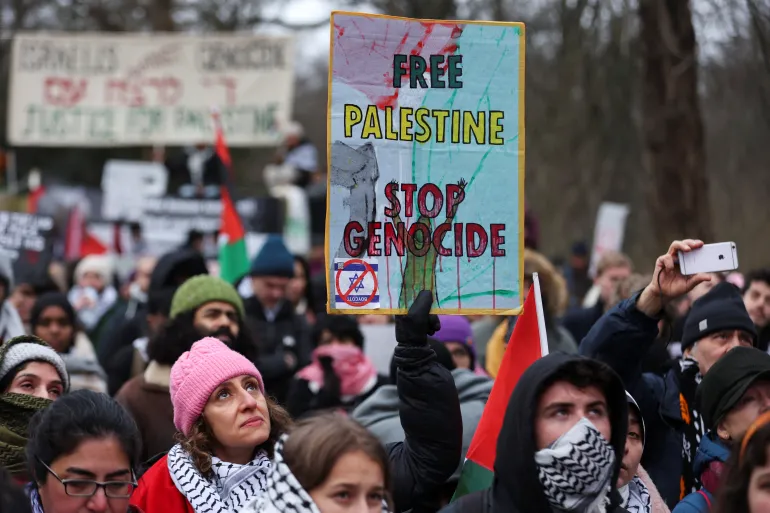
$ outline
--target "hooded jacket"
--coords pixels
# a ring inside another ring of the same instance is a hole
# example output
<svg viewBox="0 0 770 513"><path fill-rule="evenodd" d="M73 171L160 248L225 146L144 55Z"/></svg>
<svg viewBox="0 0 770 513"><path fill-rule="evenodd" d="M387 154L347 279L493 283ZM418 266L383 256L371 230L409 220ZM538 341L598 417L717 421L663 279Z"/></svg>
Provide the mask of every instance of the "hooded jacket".
<svg viewBox="0 0 770 513"><path fill-rule="evenodd" d="M384 444L399 442L404 440L405 436L401 423L399 413L399 399L396 385L385 385L378 389L352 412L352 417L376 436ZM466 454L485 406L493 385L493 381L486 377L480 376L467 369L454 369L452 373L459 396L463 428L463 442L462 455ZM459 477L462 466L462 461L458 468L448 481L456 481Z"/></svg>
<svg viewBox="0 0 770 513"><path fill-rule="evenodd" d="M628 419L626 395L620 378L604 364L578 356L559 353L553 353L532 364L520 378L512 394L506 410L502 428L498 438L494 471L495 475L492 488L465 496L443 509L441 513L552 513L552 508L543 491L534 457L537 450L535 444L535 415L540 397L546 389L550 377L567 365L583 360L598 369L603 369L610 373L614 384L604 391L609 410L612 431L610 443L615 453L615 462L610 483L616 483L625 449ZM626 511L619 507L620 497L613 489L608 513L616 513Z"/></svg>
<svg viewBox="0 0 770 513"><path fill-rule="evenodd" d="M694 471L696 476L702 475L708 468L712 462L718 462L725 463L730 455L730 448L718 439L713 439L714 434L710 433L702 438L701 442L698 448L694 462ZM673 509L673 513L705 513L711 510L711 505L716 501L712 493L704 487L701 491L689 494Z"/></svg>

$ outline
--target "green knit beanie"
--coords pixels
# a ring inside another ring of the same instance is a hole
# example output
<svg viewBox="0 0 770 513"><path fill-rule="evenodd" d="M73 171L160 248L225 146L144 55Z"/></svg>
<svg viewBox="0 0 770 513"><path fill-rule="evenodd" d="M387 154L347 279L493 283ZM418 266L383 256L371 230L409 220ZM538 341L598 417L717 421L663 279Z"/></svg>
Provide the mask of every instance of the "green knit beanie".
<svg viewBox="0 0 770 513"><path fill-rule="evenodd" d="M236 289L229 283L220 278L209 275L198 275L187 280L178 288L173 297L170 312L170 318L173 319L183 313L195 310L205 304L218 301L230 304L235 307L242 319L246 316L243 302Z"/></svg>

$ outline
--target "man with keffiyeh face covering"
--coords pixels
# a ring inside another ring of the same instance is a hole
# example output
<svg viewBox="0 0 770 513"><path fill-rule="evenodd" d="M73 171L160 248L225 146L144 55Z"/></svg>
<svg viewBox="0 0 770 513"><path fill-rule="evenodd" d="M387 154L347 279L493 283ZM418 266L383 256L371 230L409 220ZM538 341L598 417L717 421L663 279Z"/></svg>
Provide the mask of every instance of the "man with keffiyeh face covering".
<svg viewBox="0 0 770 513"><path fill-rule="evenodd" d="M624 455L628 416L627 399L620 379L609 367L597 361L562 353L553 353L535 362L521 376L510 399L498 440L494 467L495 479L491 489L466 495L445 508L441 513L542 513L563 512L586 513L614 513L625 512L620 494L615 489Z"/></svg>

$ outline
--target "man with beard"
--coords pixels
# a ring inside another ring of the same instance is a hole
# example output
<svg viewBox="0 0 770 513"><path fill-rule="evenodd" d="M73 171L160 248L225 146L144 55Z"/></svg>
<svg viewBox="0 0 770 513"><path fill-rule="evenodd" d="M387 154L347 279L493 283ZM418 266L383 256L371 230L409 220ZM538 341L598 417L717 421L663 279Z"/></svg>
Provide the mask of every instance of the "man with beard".
<svg viewBox="0 0 770 513"><path fill-rule="evenodd" d="M173 297L168 321L149 342L147 350L149 363L144 373L128 381L115 397L134 417L142 437L143 447L143 461L169 450L174 444L175 427L173 421L173 409L169 392L170 368L184 352L189 351L194 342L208 336L217 338L252 361L256 361L257 354L256 347L243 324L244 312L243 302L234 287L222 279L208 275L200 275L189 279L176 291Z"/></svg>

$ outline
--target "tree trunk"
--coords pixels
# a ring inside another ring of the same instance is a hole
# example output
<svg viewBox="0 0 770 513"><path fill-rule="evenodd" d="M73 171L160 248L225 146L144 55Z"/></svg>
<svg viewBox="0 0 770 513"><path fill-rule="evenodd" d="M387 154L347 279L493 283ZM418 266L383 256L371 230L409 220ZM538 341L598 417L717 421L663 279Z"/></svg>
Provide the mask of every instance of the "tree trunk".
<svg viewBox="0 0 770 513"><path fill-rule="evenodd" d="M153 31L158 32L171 32L175 31L175 24L173 18L173 0L151 0L148 5L149 17Z"/></svg>
<svg viewBox="0 0 770 513"><path fill-rule="evenodd" d="M650 182L648 201L654 232L661 249L667 247L672 240L687 237L712 241L712 223L705 160L704 131L698 96L697 44L692 19L691 0L639 0L643 62L642 124L645 164Z"/></svg>

